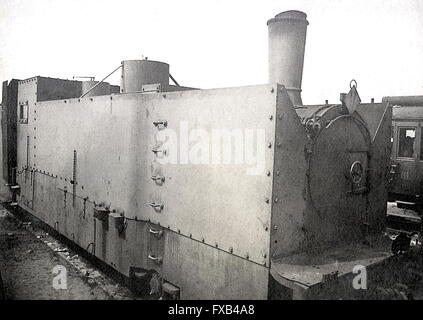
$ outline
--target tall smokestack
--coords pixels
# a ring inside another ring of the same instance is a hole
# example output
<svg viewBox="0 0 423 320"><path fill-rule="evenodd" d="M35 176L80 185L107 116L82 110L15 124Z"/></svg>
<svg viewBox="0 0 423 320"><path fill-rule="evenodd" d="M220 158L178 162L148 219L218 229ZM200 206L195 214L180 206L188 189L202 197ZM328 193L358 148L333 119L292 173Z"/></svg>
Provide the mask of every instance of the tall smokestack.
<svg viewBox="0 0 423 320"><path fill-rule="evenodd" d="M302 105L301 94L301 87L303 70L306 35L308 23L305 13L293 10L280 13L267 22L269 37L269 83L277 82L285 86L294 105Z"/></svg>

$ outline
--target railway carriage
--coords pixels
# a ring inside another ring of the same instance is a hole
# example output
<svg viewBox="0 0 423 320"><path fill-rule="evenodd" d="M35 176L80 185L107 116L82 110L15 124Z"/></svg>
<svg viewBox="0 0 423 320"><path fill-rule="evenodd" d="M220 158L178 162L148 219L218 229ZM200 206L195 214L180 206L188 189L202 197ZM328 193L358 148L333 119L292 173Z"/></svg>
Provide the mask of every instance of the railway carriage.
<svg viewBox="0 0 423 320"><path fill-rule="evenodd" d="M400 205L407 205L416 207L420 209L422 205L423 185L423 132L422 128L423 122L423 96L402 96L397 97L385 97L384 101L392 105L392 150L391 158L392 162L391 166L389 184L389 190L390 200L397 200Z"/></svg>

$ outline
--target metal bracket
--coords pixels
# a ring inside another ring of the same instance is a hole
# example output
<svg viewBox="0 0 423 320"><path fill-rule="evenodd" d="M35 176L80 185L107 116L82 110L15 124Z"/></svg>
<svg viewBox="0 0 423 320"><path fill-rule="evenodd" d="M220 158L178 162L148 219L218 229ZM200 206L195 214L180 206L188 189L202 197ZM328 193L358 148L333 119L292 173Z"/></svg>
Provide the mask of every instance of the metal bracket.
<svg viewBox="0 0 423 320"><path fill-rule="evenodd" d="M165 121L155 121L153 122L154 126L156 126L159 130L162 129L166 128L168 123L166 122L168 121L163 120Z"/></svg>
<svg viewBox="0 0 423 320"><path fill-rule="evenodd" d="M152 151L154 153L157 155L157 153L161 153L160 152L165 156L167 155L167 151L166 150L156 149L158 148L153 148Z"/></svg>
<svg viewBox="0 0 423 320"><path fill-rule="evenodd" d="M163 231L161 230L155 230L151 228L150 227L149 232L154 235L159 239L162 237L163 233Z"/></svg>
<svg viewBox="0 0 423 320"><path fill-rule="evenodd" d="M153 255L149 254L148 257L151 260L157 264L161 264L162 263L162 259L161 257L157 257Z"/></svg>

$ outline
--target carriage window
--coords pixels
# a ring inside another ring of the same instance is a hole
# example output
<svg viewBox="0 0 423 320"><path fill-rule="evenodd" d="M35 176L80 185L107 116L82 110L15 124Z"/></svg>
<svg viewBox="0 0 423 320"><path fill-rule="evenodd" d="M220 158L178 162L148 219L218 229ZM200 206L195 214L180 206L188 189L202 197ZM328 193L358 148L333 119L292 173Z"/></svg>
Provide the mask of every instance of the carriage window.
<svg viewBox="0 0 423 320"><path fill-rule="evenodd" d="M399 140L398 145L398 157L414 158L413 157L414 153L414 149L415 133L416 129L414 128L399 128L398 139Z"/></svg>
<svg viewBox="0 0 423 320"><path fill-rule="evenodd" d="M22 123L28 123L28 102L24 102L26 103L20 103L19 106L19 122Z"/></svg>

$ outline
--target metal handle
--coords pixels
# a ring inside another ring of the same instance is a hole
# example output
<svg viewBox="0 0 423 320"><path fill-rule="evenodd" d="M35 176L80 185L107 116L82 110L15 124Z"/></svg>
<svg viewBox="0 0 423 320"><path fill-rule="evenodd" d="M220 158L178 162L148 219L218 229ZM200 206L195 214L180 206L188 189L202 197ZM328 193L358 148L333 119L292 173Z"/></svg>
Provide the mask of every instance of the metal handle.
<svg viewBox="0 0 423 320"><path fill-rule="evenodd" d="M167 127L167 121L154 121L153 123L155 126L159 128L161 127L165 128L163 127Z"/></svg>
<svg viewBox="0 0 423 320"><path fill-rule="evenodd" d="M159 209L160 211L164 209L164 205L162 204L157 203L153 202L150 202L149 205L155 209Z"/></svg>
<svg viewBox="0 0 423 320"><path fill-rule="evenodd" d="M163 233L163 231L161 230L155 230L151 228L149 230L150 233L158 237L158 238L162 238L161 237Z"/></svg>
<svg viewBox="0 0 423 320"><path fill-rule="evenodd" d="M154 255L148 255L148 258L158 264L161 264L162 262L162 258L153 256Z"/></svg>
<svg viewBox="0 0 423 320"><path fill-rule="evenodd" d="M158 182L164 183L165 181L165 177L163 176L157 176L153 175L151 178L153 181Z"/></svg>
<svg viewBox="0 0 423 320"><path fill-rule="evenodd" d="M156 154L160 152L162 152L163 155L166 155L167 153L167 151L166 150L162 150L155 148L154 149L153 147L152 152Z"/></svg>

